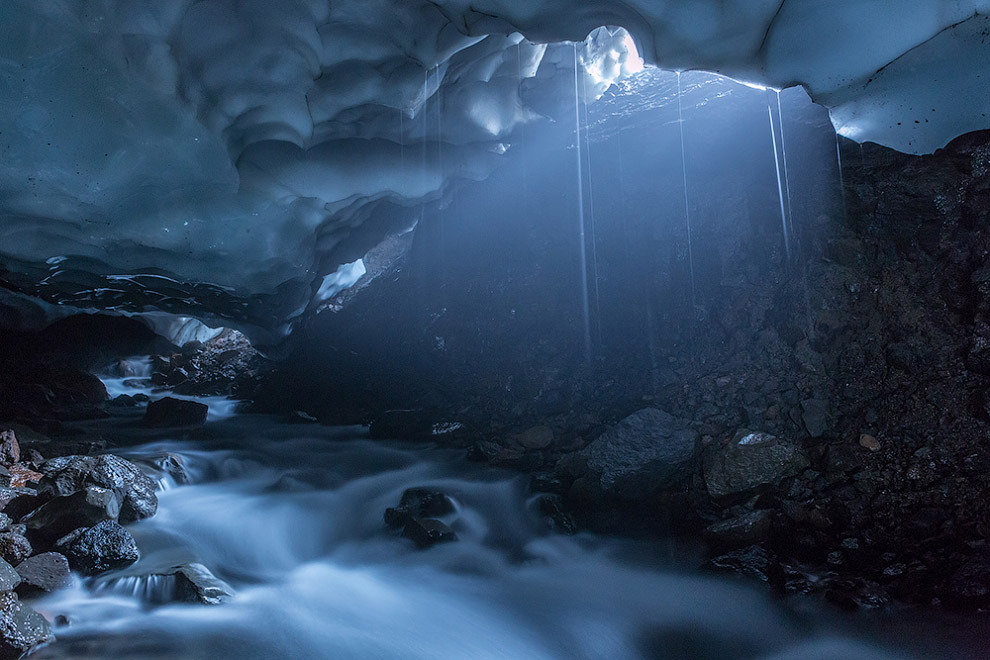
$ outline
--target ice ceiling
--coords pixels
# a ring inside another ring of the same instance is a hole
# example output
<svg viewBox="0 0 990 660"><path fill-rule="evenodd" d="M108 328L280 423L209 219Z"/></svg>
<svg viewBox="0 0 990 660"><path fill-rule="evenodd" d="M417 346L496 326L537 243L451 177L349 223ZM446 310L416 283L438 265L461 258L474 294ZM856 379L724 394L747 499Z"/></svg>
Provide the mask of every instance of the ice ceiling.
<svg viewBox="0 0 990 660"><path fill-rule="evenodd" d="M27 309L27 298L79 308L169 312L266 331L279 331L333 283L336 269L414 223L418 205L439 198L456 179L484 179L523 127L574 105L558 92L566 80L573 91L576 60L584 96L593 98L644 61L666 68L706 70L778 88L800 84L826 108L841 135L917 153L930 152L961 133L990 126L990 0L597 0L278 0L4 0L0 8L0 274L6 309Z"/></svg>

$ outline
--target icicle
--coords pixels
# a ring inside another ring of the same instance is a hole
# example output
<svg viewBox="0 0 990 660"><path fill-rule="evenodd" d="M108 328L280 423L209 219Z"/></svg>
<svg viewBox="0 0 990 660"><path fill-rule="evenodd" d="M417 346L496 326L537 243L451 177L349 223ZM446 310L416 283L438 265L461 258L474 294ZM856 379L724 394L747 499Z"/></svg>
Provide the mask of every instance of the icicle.
<svg viewBox="0 0 990 660"><path fill-rule="evenodd" d="M691 287L691 298L692 306L696 305L696 294L695 279L693 263L693 255L690 211L686 170L686 162L682 104L681 73L677 71L678 126L679 124L684 199L685 213L685 218L687 230L687 242Z"/></svg>
<svg viewBox="0 0 990 660"><path fill-rule="evenodd" d="M784 236L785 250L788 260L790 259L790 243L785 206L782 178L776 133L770 101L768 88L767 93L767 105L774 156L779 200L782 226Z"/></svg>
<svg viewBox="0 0 990 660"><path fill-rule="evenodd" d="M575 122L575 135L577 175L579 235L581 288L585 358L590 362L592 354L590 323L590 313L585 228L583 176L582 169L583 157L582 153L580 129L580 107L578 82L579 76L577 48L577 44L573 43L574 80Z"/></svg>

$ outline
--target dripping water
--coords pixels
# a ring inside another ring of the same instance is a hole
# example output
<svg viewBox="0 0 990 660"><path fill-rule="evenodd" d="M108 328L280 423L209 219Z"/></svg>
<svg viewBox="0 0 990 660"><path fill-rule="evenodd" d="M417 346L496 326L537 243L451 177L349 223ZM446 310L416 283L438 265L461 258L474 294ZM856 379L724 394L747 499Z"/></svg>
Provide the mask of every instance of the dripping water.
<svg viewBox="0 0 990 660"><path fill-rule="evenodd" d="M592 353L590 322L590 313L585 228L585 216L582 165L583 159L580 128L580 108L578 80L579 76L577 46L576 42L573 47L574 81L575 133L577 177L580 265L584 344L585 356L586 360L590 362Z"/></svg>
<svg viewBox="0 0 990 660"><path fill-rule="evenodd" d="M778 117L778 128L780 136L780 142L783 172L785 190L786 194L786 204L788 227L789 232L792 238L796 239L796 235L794 232L792 203L787 162L787 153L784 135L783 118L781 106L780 94L780 90L775 90L777 103Z"/></svg>
<svg viewBox="0 0 990 660"><path fill-rule="evenodd" d="M682 103L681 72L677 72L678 121L680 136L680 145L682 169L685 217L687 232L687 246L691 287L691 301L693 307L696 303L696 291L693 258L692 237L690 211L686 170L686 161Z"/></svg>
<svg viewBox="0 0 990 660"><path fill-rule="evenodd" d="M589 213L591 237L593 297L595 306L595 314L598 346L601 346L601 318L599 280L599 266L597 244L597 238L594 197L594 188L592 174L592 153L589 129L590 124L588 111L586 78L582 78L584 93L583 98L585 125L584 133L585 137L586 153Z"/></svg>
<svg viewBox="0 0 990 660"><path fill-rule="evenodd" d="M785 208L785 203L779 151L771 104L769 96L770 91L768 88L767 93L767 105L774 157L775 166L782 227L784 237L785 251L786 255L789 261L791 255L787 216Z"/></svg>
<svg viewBox="0 0 990 660"><path fill-rule="evenodd" d="M844 219L848 218L848 213L844 180L840 143L840 137L838 133L835 134L837 164L840 188L840 194L842 202L843 214Z"/></svg>

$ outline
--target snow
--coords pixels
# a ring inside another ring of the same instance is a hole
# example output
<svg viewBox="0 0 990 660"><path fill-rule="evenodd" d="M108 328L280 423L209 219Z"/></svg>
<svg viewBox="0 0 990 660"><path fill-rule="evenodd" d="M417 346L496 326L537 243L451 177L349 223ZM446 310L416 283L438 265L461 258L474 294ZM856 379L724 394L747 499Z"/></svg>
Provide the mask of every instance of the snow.
<svg viewBox="0 0 990 660"><path fill-rule="evenodd" d="M35 267L70 288L94 292L86 306L141 309L167 295L172 313L223 317L239 327L274 329L311 301L318 282L389 234L408 228L408 208L438 199L457 178L484 179L525 127L573 107L554 83L573 80L573 52L568 42L577 42L583 101L593 102L612 84L648 65L711 71L775 89L801 84L830 111L837 132L914 153L929 153L963 132L989 127L990 0L914 0L908 12L900 0L603 0L581 3L565 0L199 0L91 0L76 2L8 0L0 5L0 153L0 264L29 276ZM132 279L124 289L93 284L82 272L97 276L151 274L173 281L168 292ZM216 300L187 295L193 285L209 286Z"/></svg>

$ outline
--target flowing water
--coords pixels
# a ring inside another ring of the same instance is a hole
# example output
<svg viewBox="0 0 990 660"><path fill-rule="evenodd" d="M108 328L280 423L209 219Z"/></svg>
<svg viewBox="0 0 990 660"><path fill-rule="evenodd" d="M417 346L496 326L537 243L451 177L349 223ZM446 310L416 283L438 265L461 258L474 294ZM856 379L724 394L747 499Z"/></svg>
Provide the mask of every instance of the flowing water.
<svg viewBox="0 0 990 660"><path fill-rule="evenodd" d="M467 462L462 452L409 443L369 441L360 428L335 429L243 415L208 425L195 442L150 435L127 421L114 436L119 443L142 432L141 442L115 451L141 462L169 453L180 457L190 478L187 485L162 476L159 514L129 527L142 550L141 562L120 572L82 581L33 605L51 618L63 614L71 623L57 628L58 642L38 652L39 660L149 659L270 660L276 659L517 660L731 660L875 660L879 658L978 658L958 651L935 651L956 629L930 626L923 638L929 645L894 651L874 632L886 623L917 630L895 616L844 615L808 602L785 605L750 587L695 572L667 551L669 545L550 534L536 512L522 477ZM397 504L404 489L416 486L436 487L455 498L457 511L447 518L461 540L422 550L383 527L382 511ZM138 577L187 561L201 562L237 590L233 600L221 606L162 604L163 579Z"/></svg>

